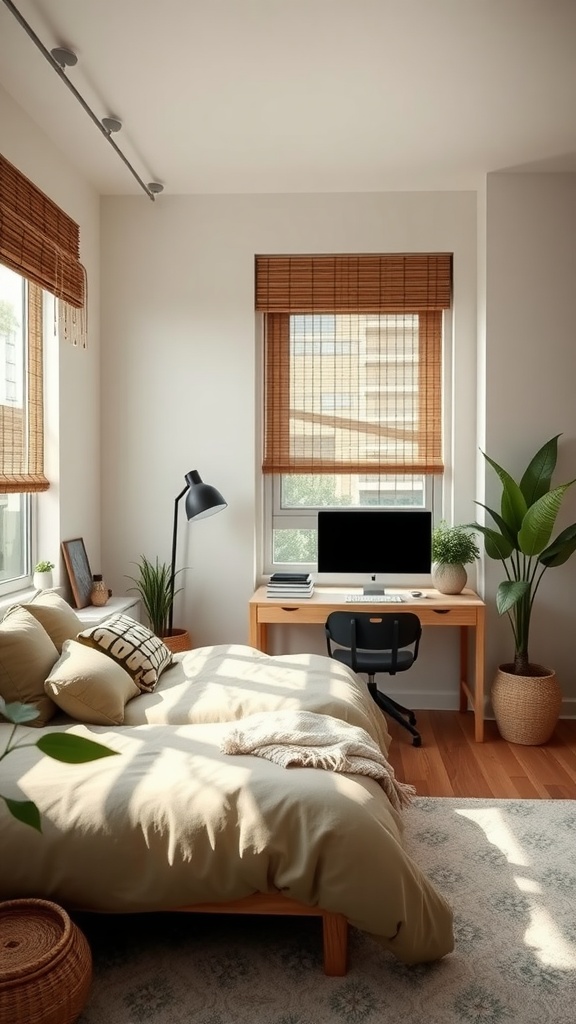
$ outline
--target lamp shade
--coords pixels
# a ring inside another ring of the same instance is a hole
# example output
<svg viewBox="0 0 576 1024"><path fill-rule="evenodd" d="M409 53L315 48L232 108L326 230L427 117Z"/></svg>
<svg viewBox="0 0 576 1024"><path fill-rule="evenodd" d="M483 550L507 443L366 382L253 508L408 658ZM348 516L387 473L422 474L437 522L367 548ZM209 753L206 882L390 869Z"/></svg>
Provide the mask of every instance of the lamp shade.
<svg viewBox="0 0 576 1024"><path fill-rule="evenodd" d="M214 487L203 482L198 472L194 470L186 474L185 478L189 489L186 495L185 506L186 515L188 520L208 517L227 507L227 503L219 491Z"/></svg>

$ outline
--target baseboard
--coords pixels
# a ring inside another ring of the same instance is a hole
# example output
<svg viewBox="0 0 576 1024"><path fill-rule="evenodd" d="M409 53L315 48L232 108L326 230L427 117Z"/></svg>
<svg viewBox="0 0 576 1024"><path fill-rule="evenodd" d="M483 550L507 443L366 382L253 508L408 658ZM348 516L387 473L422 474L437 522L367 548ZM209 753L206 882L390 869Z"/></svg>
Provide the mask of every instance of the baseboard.
<svg viewBox="0 0 576 1024"><path fill-rule="evenodd" d="M403 689L395 690L388 686L381 688L385 693L398 702L415 709L426 711L453 711L459 709L459 696L452 691L409 690ZM576 719L576 697L563 697L560 719ZM486 720L493 720L494 716L487 696L486 700L485 715Z"/></svg>

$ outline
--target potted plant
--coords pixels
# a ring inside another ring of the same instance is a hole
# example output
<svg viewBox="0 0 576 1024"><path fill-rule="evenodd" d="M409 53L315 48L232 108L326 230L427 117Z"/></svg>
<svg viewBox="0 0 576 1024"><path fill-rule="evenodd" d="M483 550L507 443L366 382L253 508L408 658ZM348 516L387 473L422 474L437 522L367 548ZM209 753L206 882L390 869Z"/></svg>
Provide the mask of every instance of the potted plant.
<svg viewBox="0 0 576 1024"><path fill-rule="evenodd" d="M470 527L462 525L450 526L445 520L441 520L432 532L432 581L437 590L446 594L458 594L463 590L467 582L467 574L465 566L478 558L480 553L474 535L470 531Z"/></svg>
<svg viewBox="0 0 576 1024"><path fill-rule="evenodd" d="M55 567L54 563L48 560L41 560L34 565L33 583L36 589L41 590L50 589L53 585L52 571Z"/></svg>
<svg viewBox="0 0 576 1024"><path fill-rule="evenodd" d="M137 576L127 576L136 585L127 589L138 593L149 621L151 630L174 652L191 649L190 634L184 629L169 629L170 612L175 596L182 588L174 589L171 567L168 563L160 562L157 555L154 564L143 555L136 564L139 570ZM177 570L174 578L183 570Z"/></svg>
<svg viewBox="0 0 576 1024"><path fill-rule="evenodd" d="M531 661L529 649L530 629L535 599L543 576L548 569L564 564L576 549L576 522L552 539L555 523L566 492L576 480L552 487L552 478L557 462L558 438L562 435L556 435L544 444L532 458L518 483L509 473L483 452L484 457L497 474L502 486L500 513L476 501L487 511L495 526L470 524L484 535L486 556L501 561L507 577L499 583L496 595L496 606L500 615L507 615L512 629L514 644L514 661L500 665L492 687L492 703L499 730L505 739L530 745L544 743L550 738L560 712L562 696L554 671Z"/></svg>

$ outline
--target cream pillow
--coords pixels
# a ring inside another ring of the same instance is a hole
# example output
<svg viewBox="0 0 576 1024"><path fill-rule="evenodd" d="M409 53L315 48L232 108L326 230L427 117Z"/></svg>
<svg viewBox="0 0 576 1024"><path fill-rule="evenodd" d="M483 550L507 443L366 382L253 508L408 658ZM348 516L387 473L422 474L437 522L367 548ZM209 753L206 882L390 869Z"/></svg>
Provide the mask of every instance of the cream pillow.
<svg viewBox="0 0 576 1024"><path fill-rule="evenodd" d="M65 640L75 638L83 628L83 623L68 603L57 593L53 591L40 591L31 602L21 605L33 615L48 633L60 653Z"/></svg>
<svg viewBox="0 0 576 1024"><path fill-rule="evenodd" d="M81 643L98 649L120 664L132 677L141 691L153 691L162 672L172 661L172 653L160 639L145 626L125 614L116 614L98 625L85 630L78 634L77 640Z"/></svg>
<svg viewBox="0 0 576 1024"><path fill-rule="evenodd" d="M58 659L58 650L44 628L28 610L19 606L11 606L0 623L0 694L7 703L18 702L35 705L40 713L38 718L28 724L38 727L44 725L55 713L55 705L45 692L44 681Z"/></svg>
<svg viewBox="0 0 576 1024"><path fill-rule="evenodd" d="M103 653L74 640L64 640L61 656L45 681L45 691L61 710L73 718L84 723L99 725L119 725L123 723L125 704L141 691L128 673L115 661Z"/></svg>

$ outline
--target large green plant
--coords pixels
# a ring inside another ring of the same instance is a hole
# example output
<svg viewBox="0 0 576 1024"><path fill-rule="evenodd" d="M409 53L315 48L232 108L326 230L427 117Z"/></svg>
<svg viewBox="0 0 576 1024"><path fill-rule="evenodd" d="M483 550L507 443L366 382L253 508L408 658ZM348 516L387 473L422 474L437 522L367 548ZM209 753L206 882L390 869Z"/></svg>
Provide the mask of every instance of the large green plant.
<svg viewBox="0 0 576 1024"><path fill-rule="evenodd" d="M126 577L134 582L135 586L127 589L137 591L141 599L152 630L157 636L162 637L167 635L170 610L175 596L182 588L172 590L172 579L171 566L167 563L160 563L157 556L154 564L143 555L136 564L138 568L138 575ZM175 579L182 570L178 570L174 575Z"/></svg>
<svg viewBox="0 0 576 1024"><path fill-rule="evenodd" d="M498 585L496 603L499 614L507 614L511 624L515 643L514 674L523 675L539 674L529 659L529 642L531 618L536 594L544 572L548 569L565 563L576 549L576 523L566 528L552 541L552 535L560 508L567 490L576 482L576 478L566 483L552 487L552 477L557 463L558 434L543 445L531 460L518 484L509 473L482 451L483 456L496 472L502 485L500 513L479 502L475 503L486 509L497 529L476 522L469 525L483 534L487 557L502 561L507 578Z"/></svg>
<svg viewBox="0 0 576 1024"><path fill-rule="evenodd" d="M0 762L17 749L34 746L43 753L59 761L76 765L119 753L98 742L69 733L62 732L44 733L36 740L32 742L23 741L33 733L26 733L24 738L16 738L18 725L26 725L38 717L39 711L32 706L18 702L7 703L0 696L0 715L14 725L10 734L4 751L0 752ZM0 799L4 801L8 810L13 817L41 832L41 820L39 811L35 803L29 800L15 800L0 793Z"/></svg>

